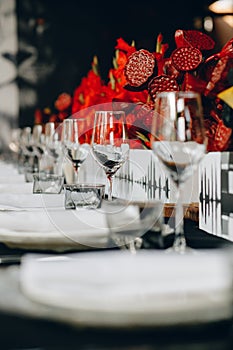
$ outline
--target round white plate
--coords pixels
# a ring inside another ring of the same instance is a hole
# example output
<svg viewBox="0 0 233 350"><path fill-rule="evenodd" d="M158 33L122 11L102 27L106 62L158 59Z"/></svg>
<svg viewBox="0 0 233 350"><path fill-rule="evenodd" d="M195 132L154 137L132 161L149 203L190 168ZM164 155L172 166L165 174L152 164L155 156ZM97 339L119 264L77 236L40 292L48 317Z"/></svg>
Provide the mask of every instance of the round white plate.
<svg viewBox="0 0 233 350"><path fill-rule="evenodd" d="M107 327L167 326L172 325L202 323L220 320L229 319L232 315L231 301L232 287L232 281L229 262L225 254L207 251L200 253L183 256L151 251L139 251L135 256L127 251L105 251L76 253L68 255L69 259L56 260L42 259L32 255L25 256L20 267L20 284L22 292L32 301L53 308L63 320L79 325Z"/></svg>

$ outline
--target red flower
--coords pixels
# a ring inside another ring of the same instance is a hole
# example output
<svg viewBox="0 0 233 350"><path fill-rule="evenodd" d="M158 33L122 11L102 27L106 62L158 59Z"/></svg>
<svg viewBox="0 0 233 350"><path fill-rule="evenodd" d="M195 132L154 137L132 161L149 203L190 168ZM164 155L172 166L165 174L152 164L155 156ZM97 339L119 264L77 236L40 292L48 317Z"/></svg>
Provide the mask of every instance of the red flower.
<svg viewBox="0 0 233 350"><path fill-rule="evenodd" d="M116 103L116 108L122 107L126 114L126 119L129 135L132 139L139 139L143 147L150 148L150 131L153 115L153 106L158 92L162 91L181 90L197 91L201 94L203 101L204 114L208 140L208 151L228 150L232 136L232 129L224 124L224 100L220 104L216 98L219 93L232 85L233 57L233 38L227 43L219 53L215 53L206 59L206 53L214 48L214 41L207 35L195 30L182 30L178 29L174 36L176 48L169 57L165 56L168 50L168 44L163 42L163 37L160 32L157 38L155 53L144 49L140 50L146 53L145 58L133 60L131 67L132 74L128 77L124 73L130 57L138 57L138 51L133 43L129 44L122 38L118 38L115 48L115 55L113 59L113 66L109 69L107 82L103 81L99 73L98 58L94 57L90 70L74 91L72 96L64 92L58 96L54 104L55 110L48 108L42 110L38 109L35 112L35 123L44 123L50 121L60 122L72 114L75 118L84 117L86 121L83 141L90 142L92 130L93 118L97 105L112 106ZM144 71L141 75L146 77L146 81L141 79L138 85L130 86L130 76L137 71L141 74L142 64ZM154 65L152 70L150 65L152 60ZM133 145L136 147L137 142L132 141Z"/></svg>
<svg viewBox="0 0 233 350"><path fill-rule="evenodd" d="M146 88L150 93L152 100L155 100L158 92L165 91L172 91L174 84L155 84L159 78L166 76L168 81L172 81L177 84L177 90L189 90L199 92L203 100L204 116L208 127L207 136L209 140L208 147L208 151L227 150L230 144L230 140L232 137L232 129L224 124L224 114L222 109L218 109L214 101L217 95L222 91L232 86L233 56L233 38L229 41L219 53L213 55L209 58L205 58L206 51L213 49L215 43L209 36L195 30L184 31L178 29L175 33L175 40L177 48L171 53L170 57L165 58L165 54L167 46L162 47L162 35L158 34L156 49L154 55L157 65L157 70L150 76L145 84L143 80L137 87L131 86L131 77L126 76L127 84L127 89L135 90L139 91ZM144 115L139 117L140 122L149 128L152 119L149 113L146 117ZM140 60L134 60L133 72L140 71L142 65ZM143 65L145 71L150 71L150 62L145 58ZM229 122L230 115L225 119ZM137 117L134 122L138 123ZM215 118L212 117L215 113Z"/></svg>
<svg viewBox="0 0 233 350"><path fill-rule="evenodd" d="M37 124L42 124L43 122L43 117L42 112L38 107L35 111L34 116L34 123Z"/></svg>
<svg viewBox="0 0 233 350"><path fill-rule="evenodd" d="M88 107L94 104L98 103L98 98L97 96L101 93L103 85L102 81L99 75L96 75L92 69L88 73L87 77L83 78L80 85L75 89L73 97L72 114L80 110Z"/></svg>
<svg viewBox="0 0 233 350"><path fill-rule="evenodd" d="M212 120L208 119L205 122L206 131L206 135L208 139L207 151L226 151L230 143L230 139L232 134L232 129L225 126L222 120L214 113L212 113Z"/></svg>
<svg viewBox="0 0 233 350"><path fill-rule="evenodd" d="M130 55L137 50L135 49L134 44L132 45L130 45L125 41L121 38L118 38L117 41L117 46L116 44L115 49L119 49L119 50L124 52L128 55Z"/></svg>
<svg viewBox="0 0 233 350"><path fill-rule="evenodd" d="M64 111L68 109L71 105L72 101L72 99L70 95L66 93L61 93L63 94L60 94L55 102L55 106L58 111Z"/></svg>

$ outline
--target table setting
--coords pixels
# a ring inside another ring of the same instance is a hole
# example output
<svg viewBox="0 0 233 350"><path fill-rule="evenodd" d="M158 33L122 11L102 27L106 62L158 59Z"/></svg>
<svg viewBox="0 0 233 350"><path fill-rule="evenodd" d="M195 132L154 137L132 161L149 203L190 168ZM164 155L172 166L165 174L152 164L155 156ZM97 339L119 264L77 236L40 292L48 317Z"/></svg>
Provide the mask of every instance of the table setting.
<svg viewBox="0 0 233 350"><path fill-rule="evenodd" d="M207 324L212 322L229 320L232 316L232 276L230 268L230 250L203 250L194 254L180 254L174 251L168 254L162 249L143 249L129 242L155 228L156 223L159 237L163 228L163 203L157 200L139 201L120 198L111 200L102 193L103 198L100 208L86 208L65 209L65 193L33 193L33 183L27 183L31 188L30 193L24 192L24 183L17 185L18 190L15 194L8 185L8 192L0 193L1 215L0 240L11 249L22 248L24 253L20 255L19 265L14 264L1 272L1 294L9 296L1 298L0 311L35 319L61 323L75 328L102 329L142 329ZM0 163L1 173L12 173L16 165ZM129 241L116 241L122 233Z"/></svg>
<svg viewBox="0 0 233 350"><path fill-rule="evenodd" d="M231 40L220 53L204 59L205 52L213 49L213 41L195 31L179 31L175 33L176 48L169 59L165 59L166 45L162 43L162 37L158 35L156 53L134 48L119 38L112 77L119 89L109 96L101 94L101 99L79 108L75 90L72 112L63 119L53 116L47 122L37 119L33 128L27 127L13 132L8 154L0 160L0 307L0 312L37 320L53 322L77 329L112 330L134 330L211 325L217 322L232 322L233 313L232 302L232 241L219 233L212 235L203 230L203 193L214 192L214 184L208 178L206 158L213 152L231 151L231 132L218 119L226 100L219 101L219 84L224 82L214 81L217 68L223 73L232 62ZM224 67L212 67L212 61L226 59ZM125 59L124 67L118 65L120 52ZM209 103L214 97L217 102L217 112ZM209 128L210 118L206 119L206 109L214 121ZM203 65L208 66L208 75L203 74ZM211 179L220 185L216 175ZM92 69L95 74L96 59ZM119 94L125 86L124 94Z"/></svg>
<svg viewBox="0 0 233 350"><path fill-rule="evenodd" d="M104 220L104 214L93 212L90 224L88 218L89 214L85 211L75 212L65 210L65 193L55 194L42 193L36 194L32 192L33 184L30 182L30 193L21 193L18 185L16 193L9 192L1 193L0 207L1 219L1 242L13 248L43 250L65 251L79 248L84 249L89 246L100 246L106 244L107 236L106 234L107 230ZM22 191L24 191L24 184L22 184ZM8 190L11 188L7 184ZM77 226L79 230L74 229ZM1 168L4 168L2 164Z"/></svg>
<svg viewBox="0 0 233 350"><path fill-rule="evenodd" d="M136 181L142 177L142 171L129 139L124 140L125 132L115 111L102 111L104 123L96 125L97 134L101 131L100 138L93 136L93 143L84 149L89 153L85 160L80 163L77 176L76 164L69 153L70 143L61 146L59 175L63 180L60 191L54 191L57 182L50 176L57 175L57 166L47 171L42 167L40 173L37 168L30 182L22 175L22 164L8 164L2 160L0 165L1 177L5 182L6 175L16 179L12 189L10 183L3 182L0 197L0 241L10 250L20 250L19 264L8 267L9 274L3 272L6 284L11 283L11 295L18 294L11 306L7 304L0 305L0 309L44 320L56 321L76 327L86 327L96 329L124 329L170 327L183 325L204 324L229 320L232 316L232 282L230 248L223 245L220 249L201 249L192 248L173 249L177 246L171 240L169 250L164 245L165 237L174 237L174 228L182 217L173 216L173 228L170 218L164 218L164 198L151 198L151 191L145 191ZM172 149L162 142L158 157L164 157L165 151ZM78 156L79 138L72 139L72 148ZM134 172L135 188L125 172ZM183 139L172 146L174 153L179 142L185 143ZM171 174L184 176L173 168ZM162 169L159 176L163 178L167 175ZM118 136L114 139L114 121ZM28 160L26 156L25 172L28 172ZM138 153L145 163L145 153ZM107 114L112 114L109 127ZM188 147L187 160L192 156ZM177 163L179 157L177 152L174 159ZM179 230L175 235L182 239ZM111 137L103 142L107 134ZM156 129L161 138L161 130ZM96 111L97 119L101 112ZM65 140L61 134L61 143ZM99 139L101 145L95 145ZM194 162L194 169L199 162ZM57 163L56 155L53 163ZM18 182L18 178L25 180ZM33 168L35 163L31 162Z"/></svg>

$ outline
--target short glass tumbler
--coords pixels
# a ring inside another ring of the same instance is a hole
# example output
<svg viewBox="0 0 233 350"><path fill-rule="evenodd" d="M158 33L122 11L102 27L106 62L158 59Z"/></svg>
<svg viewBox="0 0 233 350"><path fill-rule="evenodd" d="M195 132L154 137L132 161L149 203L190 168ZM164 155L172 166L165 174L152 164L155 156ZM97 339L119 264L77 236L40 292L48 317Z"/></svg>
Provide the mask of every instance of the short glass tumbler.
<svg viewBox="0 0 233 350"><path fill-rule="evenodd" d="M105 192L105 185L103 184L73 184L69 185L65 185L64 187L65 191L65 209L74 209L78 208L95 209L101 207L102 199L104 198Z"/></svg>
<svg viewBox="0 0 233 350"><path fill-rule="evenodd" d="M64 182L64 178L65 177L52 174L45 174L39 173L41 174L34 174L33 177L34 178L33 185L33 193L37 193L58 194L62 192Z"/></svg>

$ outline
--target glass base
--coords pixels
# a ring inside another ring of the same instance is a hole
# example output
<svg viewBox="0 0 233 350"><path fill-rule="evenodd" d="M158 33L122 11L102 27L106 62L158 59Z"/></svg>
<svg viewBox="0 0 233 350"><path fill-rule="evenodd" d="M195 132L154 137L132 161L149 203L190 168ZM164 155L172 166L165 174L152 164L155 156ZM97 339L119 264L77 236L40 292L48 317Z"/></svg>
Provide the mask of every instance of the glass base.
<svg viewBox="0 0 233 350"><path fill-rule="evenodd" d="M173 246L170 247L165 250L166 253L174 253L182 255L187 254L196 254L197 252L197 250L192 248L188 246L182 247L173 245Z"/></svg>

